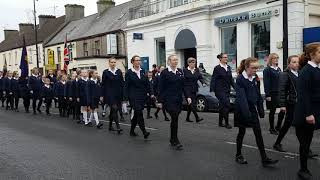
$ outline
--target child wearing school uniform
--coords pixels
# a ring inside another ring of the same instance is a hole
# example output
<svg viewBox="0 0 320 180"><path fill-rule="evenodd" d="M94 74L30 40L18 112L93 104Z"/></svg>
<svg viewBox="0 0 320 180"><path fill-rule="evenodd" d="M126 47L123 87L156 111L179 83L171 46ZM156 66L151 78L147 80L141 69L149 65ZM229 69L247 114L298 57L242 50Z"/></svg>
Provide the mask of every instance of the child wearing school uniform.
<svg viewBox="0 0 320 180"><path fill-rule="evenodd" d="M90 111L91 100L89 94L89 82L88 71L86 70L81 70L81 77L78 81L78 89L79 95L78 99L80 103L82 115L83 115L83 120L86 126L92 126L92 123L88 121L88 114Z"/></svg>
<svg viewBox="0 0 320 180"><path fill-rule="evenodd" d="M154 104L154 97L155 99L153 88L154 90L154 82L153 75L152 71L148 71L147 75L148 79L149 87L150 85L150 94L148 94L147 103L146 102L147 108L147 119L151 119L153 117L150 114L152 105Z"/></svg>
<svg viewBox="0 0 320 180"><path fill-rule="evenodd" d="M264 119L264 112L263 101L259 87L257 81L255 77L256 72L259 66L258 60L255 58L246 58L241 64L238 70L239 74L236 81L236 92L237 94L235 103L234 126L239 128L239 130L236 141L237 145L236 162L240 164L248 164L242 154L242 147L244 136L246 132L246 128L252 128L255 136L257 145L261 156L262 165L266 166L274 164L278 162L278 160L273 160L267 157L265 150L263 139L260 126L259 117Z"/></svg>
<svg viewBox="0 0 320 180"><path fill-rule="evenodd" d="M3 73L4 72L0 71L0 99L2 103L2 107L4 107L5 95L3 91L3 82L4 80Z"/></svg>
<svg viewBox="0 0 320 180"><path fill-rule="evenodd" d="M91 71L89 75L90 79L89 84L89 96L91 104L90 105L91 112L90 115L89 121L90 123L93 118L95 120L97 129L102 129L103 123L102 124L99 120L98 113L99 105L101 94L101 85L98 73L95 69L95 71Z"/></svg>
<svg viewBox="0 0 320 180"><path fill-rule="evenodd" d="M54 86L54 90L55 96L58 100L58 105L60 117L65 117L66 113L66 103L65 90L67 77L66 75L62 75L60 81L57 82Z"/></svg>
<svg viewBox="0 0 320 180"><path fill-rule="evenodd" d="M13 74L12 71L8 71L7 73L7 77L4 79L3 86L4 93L6 96L6 110L10 109L12 110L14 109L13 105L14 107L14 102L13 85L13 76L12 78Z"/></svg>
<svg viewBox="0 0 320 180"><path fill-rule="evenodd" d="M42 99L45 104L46 108L46 113L49 117L51 115L50 110L52 102L52 101L54 98L54 91L52 87L51 88L51 83L49 78L45 78L43 87L42 88L41 95Z"/></svg>
<svg viewBox="0 0 320 180"><path fill-rule="evenodd" d="M13 74L12 87L13 94L14 100L14 110L16 110L16 112L19 112L18 108L20 95L19 84L19 74L16 70Z"/></svg>
<svg viewBox="0 0 320 180"><path fill-rule="evenodd" d="M32 101L33 112L36 116L38 110L39 113L41 113L40 106L37 107L37 101L39 100L41 91L41 80L37 77L39 76L39 72L38 68L33 68L31 72L31 76L29 76L28 81L28 86L30 91L29 91L31 95Z"/></svg>
<svg viewBox="0 0 320 180"><path fill-rule="evenodd" d="M73 114L73 119L75 119L75 108L74 97L74 93L72 87L73 81L76 79L76 75L77 76L75 72L74 71L71 75L71 79L69 80L67 80L65 90L66 101L67 109L67 116L68 118L71 113Z"/></svg>

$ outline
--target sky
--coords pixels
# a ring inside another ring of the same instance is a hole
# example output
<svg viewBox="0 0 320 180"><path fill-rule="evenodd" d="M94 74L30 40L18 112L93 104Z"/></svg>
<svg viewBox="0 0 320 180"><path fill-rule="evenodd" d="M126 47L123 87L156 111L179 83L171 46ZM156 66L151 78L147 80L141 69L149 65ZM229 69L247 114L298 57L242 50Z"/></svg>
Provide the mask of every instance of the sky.
<svg viewBox="0 0 320 180"><path fill-rule="evenodd" d="M0 0L0 5L1 9L0 14L0 43L4 38L4 34L3 29L14 29L18 30L18 23L34 23L33 12L33 0ZM96 0L36 0L36 10L37 16L42 15L52 15L59 16L64 15L64 4L77 4L85 6L85 16L93 14L97 12ZM116 5L129 1L130 0L114 0L116 3ZM37 18L37 23L39 22Z"/></svg>

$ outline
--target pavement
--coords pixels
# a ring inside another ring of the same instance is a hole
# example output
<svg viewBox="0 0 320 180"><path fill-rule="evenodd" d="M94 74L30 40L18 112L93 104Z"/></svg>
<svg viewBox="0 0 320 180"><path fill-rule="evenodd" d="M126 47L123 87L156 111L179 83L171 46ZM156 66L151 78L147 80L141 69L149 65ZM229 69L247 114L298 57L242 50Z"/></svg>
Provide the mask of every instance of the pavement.
<svg viewBox="0 0 320 180"><path fill-rule="evenodd" d="M58 117L56 108L53 112L53 116L27 114L23 112L6 111L4 108L0 108L0 179L9 180L14 179L29 180L279 180L293 180L298 179L296 173L299 168L298 149L298 143L293 127L283 141L283 146L288 152L282 154L271 149L276 137L269 134L267 119L261 119L261 123L265 145L269 156L280 161L276 166L268 168L262 167L259 153L256 147L254 136L252 130L248 129L244 141L243 154L248 161L249 165L240 165L235 162L235 141L238 129L234 128L230 130L217 127L218 115L214 113L200 113L205 120L200 123L185 123L186 112L181 113L179 127L179 138L184 147L184 151L175 151L169 147L169 132L170 122L165 122L161 112L157 121L155 118L146 120L146 125L151 133L150 140L144 140L141 132L137 127L136 131L140 136L134 138L129 136L130 120L126 115L126 121L121 125L124 130L122 135L107 131L107 119L100 117L104 122L104 128L100 130L93 127L87 127L77 124L74 120ZM309 166L315 180L320 180L320 158L309 160ZM320 134L316 131L312 145L312 150L320 155Z"/></svg>

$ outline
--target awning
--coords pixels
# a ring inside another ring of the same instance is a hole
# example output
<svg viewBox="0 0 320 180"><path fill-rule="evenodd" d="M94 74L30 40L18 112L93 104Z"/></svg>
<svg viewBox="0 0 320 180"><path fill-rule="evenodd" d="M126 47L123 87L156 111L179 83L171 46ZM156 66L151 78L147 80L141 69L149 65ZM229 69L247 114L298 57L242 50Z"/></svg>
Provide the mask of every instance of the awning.
<svg viewBox="0 0 320 180"><path fill-rule="evenodd" d="M195 48L196 46L197 45L195 36L193 32L188 29L183 29L185 30L180 31L176 38L175 43L175 49L182 49Z"/></svg>

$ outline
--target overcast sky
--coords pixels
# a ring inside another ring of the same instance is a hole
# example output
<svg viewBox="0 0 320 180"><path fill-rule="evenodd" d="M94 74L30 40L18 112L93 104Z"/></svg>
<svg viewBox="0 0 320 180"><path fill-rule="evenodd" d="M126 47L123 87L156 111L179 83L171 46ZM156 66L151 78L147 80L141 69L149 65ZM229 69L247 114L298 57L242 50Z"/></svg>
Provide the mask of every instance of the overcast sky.
<svg viewBox="0 0 320 180"><path fill-rule="evenodd" d="M33 0L0 0L0 5L1 9L0 14L0 41L4 40L4 36L3 29L14 29L18 30L18 23L34 23L33 14ZM64 15L64 4L77 4L85 6L85 16L93 14L97 12L96 3L97 0L37 0L36 3L36 7L37 15L54 15L59 16ZM130 0L114 0L116 3L116 5L129 1Z"/></svg>

